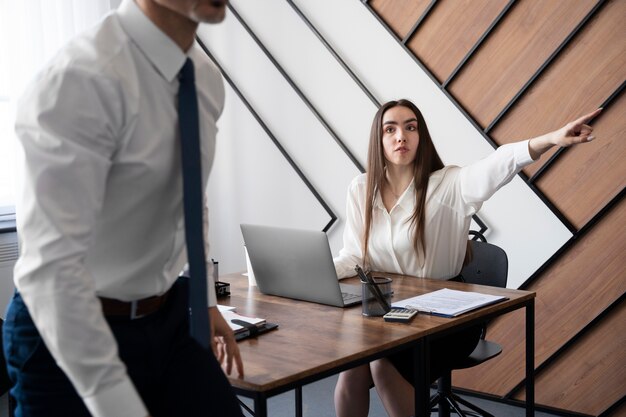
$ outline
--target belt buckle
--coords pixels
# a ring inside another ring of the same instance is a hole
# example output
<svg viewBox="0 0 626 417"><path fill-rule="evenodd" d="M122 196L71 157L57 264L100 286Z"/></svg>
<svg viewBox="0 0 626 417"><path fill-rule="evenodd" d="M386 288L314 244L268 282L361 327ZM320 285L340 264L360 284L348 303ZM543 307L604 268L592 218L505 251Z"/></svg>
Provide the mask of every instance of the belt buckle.
<svg viewBox="0 0 626 417"><path fill-rule="evenodd" d="M145 314L139 314L137 313L138 305L138 301L136 300L131 302L131 308L130 319L132 320L141 318L145 316Z"/></svg>

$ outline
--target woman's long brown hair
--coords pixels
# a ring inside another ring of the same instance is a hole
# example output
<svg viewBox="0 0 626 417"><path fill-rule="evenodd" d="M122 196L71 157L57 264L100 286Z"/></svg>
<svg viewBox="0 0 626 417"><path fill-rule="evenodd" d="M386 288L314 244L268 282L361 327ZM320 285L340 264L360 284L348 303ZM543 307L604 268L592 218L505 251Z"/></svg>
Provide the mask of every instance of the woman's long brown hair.
<svg viewBox="0 0 626 417"><path fill-rule="evenodd" d="M371 130L368 154L365 224L363 240L363 262L368 265L368 243L371 227L374 202L378 192L382 193L385 186L385 169L386 161L382 141L383 117L387 110L396 106L406 107L416 115L419 137L418 147L414 164L415 208L410 219L411 226L413 230L413 246L417 255L421 249L425 258L426 252L424 237L425 205L428 182L430 174L444 167L442 162L434 146L425 121L419 109L411 102L405 99L390 101L381 106L374 117Z"/></svg>

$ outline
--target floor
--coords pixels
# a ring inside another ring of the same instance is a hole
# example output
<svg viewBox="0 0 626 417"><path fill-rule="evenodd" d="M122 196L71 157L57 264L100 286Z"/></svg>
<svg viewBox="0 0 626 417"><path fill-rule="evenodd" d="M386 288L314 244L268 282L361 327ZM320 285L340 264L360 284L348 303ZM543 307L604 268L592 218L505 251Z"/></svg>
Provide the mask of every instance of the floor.
<svg viewBox="0 0 626 417"><path fill-rule="evenodd" d="M333 376L303 387L303 417L336 417L333 403L333 392L337 377ZM471 402L498 417L525 417L525 409L520 407L472 397L465 397ZM273 417L295 417L295 393L291 391L274 397L268 401L268 416ZM372 389L370 397L370 410L369 417L388 417L375 391ZM552 417L558 415L541 412L535 412L535 417ZM247 399L242 400L249 406L253 405L251 401ZM436 416L436 412L431 415Z"/></svg>

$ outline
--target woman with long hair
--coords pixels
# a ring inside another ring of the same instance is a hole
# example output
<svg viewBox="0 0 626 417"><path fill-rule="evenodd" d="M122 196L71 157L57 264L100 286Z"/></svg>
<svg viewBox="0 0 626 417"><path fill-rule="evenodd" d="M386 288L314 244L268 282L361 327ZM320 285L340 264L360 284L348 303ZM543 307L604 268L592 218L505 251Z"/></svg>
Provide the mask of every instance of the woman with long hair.
<svg viewBox="0 0 626 417"><path fill-rule="evenodd" d="M367 173L357 176L348 187L346 222L343 239L344 246L334 261L338 276L342 278L353 276L356 264L378 271L439 279L452 279L460 273L466 256L468 234L472 215L502 186L506 184L524 167L532 163L553 146L565 147L593 140L592 128L586 124L600 113L599 109L568 124L560 129L535 138L501 146L485 159L464 167L444 166L433 144L425 121L420 111L412 102L404 99L383 104L374 117L369 142ZM414 405L412 351L407 350L340 373L335 392L335 403L337 416L366 417L369 410L369 389L374 385L389 415L403 417L412 416ZM473 350L479 340L480 330L477 326L442 338L431 344L431 380L435 380L441 375L446 363L467 357Z"/></svg>

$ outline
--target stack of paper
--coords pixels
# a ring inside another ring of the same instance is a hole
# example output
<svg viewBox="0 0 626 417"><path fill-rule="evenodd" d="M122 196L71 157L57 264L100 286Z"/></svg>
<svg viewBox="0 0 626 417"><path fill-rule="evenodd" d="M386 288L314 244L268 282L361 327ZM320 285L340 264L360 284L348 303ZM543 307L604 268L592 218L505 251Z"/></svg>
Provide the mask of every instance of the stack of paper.
<svg viewBox="0 0 626 417"><path fill-rule="evenodd" d="M446 317L454 317L469 311L485 306L499 302L508 298L504 296L498 296L473 292L453 290L446 288L393 303L391 307L397 307L413 309L423 313Z"/></svg>
<svg viewBox="0 0 626 417"><path fill-rule="evenodd" d="M236 307L234 306L229 306L217 304L218 310L222 313L225 311L235 311L236 309Z"/></svg>

